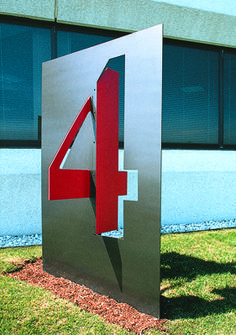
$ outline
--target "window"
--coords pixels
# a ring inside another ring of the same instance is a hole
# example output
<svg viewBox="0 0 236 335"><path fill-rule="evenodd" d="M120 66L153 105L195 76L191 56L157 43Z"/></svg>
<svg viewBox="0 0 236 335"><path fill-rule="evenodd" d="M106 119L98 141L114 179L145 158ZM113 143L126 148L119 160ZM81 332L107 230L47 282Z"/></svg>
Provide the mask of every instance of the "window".
<svg viewBox="0 0 236 335"><path fill-rule="evenodd" d="M219 100L219 53L213 50L201 49L194 46L164 43L163 62L163 120L162 139L163 143L182 144L218 144L218 139Z"/></svg>
<svg viewBox="0 0 236 335"><path fill-rule="evenodd" d="M224 104L224 145L236 145L236 54L225 52L224 57L224 73L223 82L224 94L223 98Z"/></svg>
<svg viewBox="0 0 236 335"><path fill-rule="evenodd" d="M22 143L32 143L40 145L39 132L39 123L41 112L41 70L42 62L51 59L51 36L50 29L3 23L0 26L0 139L1 143L16 143L19 141Z"/></svg>
<svg viewBox="0 0 236 335"><path fill-rule="evenodd" d="M97 35L86 33L80 33L72 31L65 31L59 30L57 34L57 55L58 57L88 48L98 44L106 42L112 39L112 37L101 35Z"/></svg>
<svg viewBox="0 0 236 335"><path fill-rule="evenodd" d="M163 86L162 137L163 147L178 148L221 148L236 147L236 53L234 49L224 48L168 39L164 39L163 58ZM90 28L70 26L54 23L47 24L33 20L17 20L10 22L9 18L3 17L0 26L0 146L13 146L40 147L41 93L41 72L42 62L74 52L99 44L124 35L124 33ZM121 56L111 61L108 65L120 73L120 107L119 134L120 148L123 144L125 76L125 58Z"/></svg>

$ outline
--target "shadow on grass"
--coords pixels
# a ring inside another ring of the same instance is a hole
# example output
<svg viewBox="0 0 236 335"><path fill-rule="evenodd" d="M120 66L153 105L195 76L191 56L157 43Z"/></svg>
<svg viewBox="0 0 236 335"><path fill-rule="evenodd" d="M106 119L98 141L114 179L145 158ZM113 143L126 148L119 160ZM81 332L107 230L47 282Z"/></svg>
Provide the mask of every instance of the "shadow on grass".
<svg viewBox="0 0 236 335"><path fill-rule="evenodd" d="M236 288L226 288L221 290L215 289L211 292L220 295L219 300L210 301L191 295L172 298L167 298L162 295L161 298L161 317L171 319L169 320L184 318L196 318L208 315L224 313L230 311L236 307ZM173 252L161 255L161 278L175 279L179 278L179 283L173 284L172 289L177 289L185 283L193 281L198 275L210 275L215 273L219 274L228 273L236 274L235 263L230 263L222 264L210 261L205 261L194 257L183 255Z"/></svg>
<svg viewBox="0 0 236 335"><path fill-rule="evenodd" d="M202 275L218 273L220 274L229 272L236 273L236 263L230 263L222 264L211 261L205 261L201 259L189 256L183 255L173 252L169 253L163 254L161 256L161 278L167 278L172 279L176 277L181 277L190 280L194 278L198 275Z"/></svg>

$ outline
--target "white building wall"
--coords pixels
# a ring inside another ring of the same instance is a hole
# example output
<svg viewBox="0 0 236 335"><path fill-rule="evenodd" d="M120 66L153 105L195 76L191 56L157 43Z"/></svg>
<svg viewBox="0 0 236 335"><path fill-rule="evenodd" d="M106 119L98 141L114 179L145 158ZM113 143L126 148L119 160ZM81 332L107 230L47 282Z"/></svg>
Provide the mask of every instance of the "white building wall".
<svg viewBox="0 0 236 335"><path fill-rule="evenodd" d="M213 221L232 220L236 219L236 151L179 150L162 150L162 225L167 225L199 223L206 221ZM0 193L1 212L0 213L0 236L11 235L28 235L41 233L41 150L37 149L0 149L0 176L1 180Z"/></svg>
<svg viewBox="0 0 236 335"><path fill-rule="evenodd" d="M215 221L232 220L236 218L236 151L182 150L163 150L162 159L162 225L201 223L207 221Z"/></svg>
<svg viewBox="0 0 236 335"><path fill-rule="evenodd" d="M0 152L0 230L0 236L11 235L29 235L42 232L41 224L41 150L37 149L1 149Z"/></svg>
<svg viewBox="0 0 236 335"><path fill-rule="evenodd" d="M224 14L229 15L235 15L236 17L236 2L231 0L223 0L225 1L219 0L189 0L154 0L152 1L158 2L162 2L174 5L176 5L184 7L194 8L206 11Z"/></svg>

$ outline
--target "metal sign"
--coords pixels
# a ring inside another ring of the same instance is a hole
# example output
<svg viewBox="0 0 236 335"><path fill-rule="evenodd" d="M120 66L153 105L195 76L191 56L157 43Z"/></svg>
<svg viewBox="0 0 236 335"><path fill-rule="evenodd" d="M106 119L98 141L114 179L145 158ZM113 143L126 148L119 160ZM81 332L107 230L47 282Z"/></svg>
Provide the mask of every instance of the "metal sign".
<svg viewBox="0 0 236 335"><path fill-rule="evenodd" d="M160 265L161 142L162 51L162 26L160 25L47 62L43 64L43 95L42 160L42 191L43 257L44 269L49 272L71 278L90 287L96 291L130 304L142 311L159 317ZM119 74L109 67L109 60L124 56L124 120L123 149L119 150ZM123 238L114 238L104 233L120 229L118 215L122 215ZM119 166L119 151L124 157L124 167Z"/></svg>

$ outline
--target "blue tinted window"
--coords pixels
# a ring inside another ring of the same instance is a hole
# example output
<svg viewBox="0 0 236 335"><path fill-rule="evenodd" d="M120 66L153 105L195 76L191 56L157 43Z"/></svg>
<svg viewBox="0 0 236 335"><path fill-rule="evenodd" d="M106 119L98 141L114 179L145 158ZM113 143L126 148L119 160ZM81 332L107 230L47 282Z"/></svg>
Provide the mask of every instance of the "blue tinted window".
<svg viewBox="0 0 236 335"><path fill-rule="evenodd" d="M58 37L57 47L57 51L58 57L63 56L67 54L82 50L93 46L99 44L106 42L112 39L112 37L97 35L81 33L73 32L62 31L58 31L57 35Z"/></svg>
<svg viewBox="0 0 236 335"><path fill-rule="evenodd" d="M34 27L13 25L9 24L0 24L0 140L38 140L38 118L41 114L41 72L42 62L50 59L51 55L51 35L49 29L42 29Z"/></svg>
<svg viewBox="0 0 236 335"><path fill-rule="evenodd" d="M224 53L224 64L220 69L219 52L217 48L199 47L192 43L171 42L165 39L163 58L163 111L162 142L170 144L219 144L219 129L223 131L224 145L236 145L236 134L235 130L236 124L236 54L229 50ZM2 23L0 27L0 141L10 140L17 141L39 141L39 134L38 121L41 114L41 67L43 62L51 59L51 30L46 28L33 27L21 25ZM93 31L84 29L77 32L69 31L63 31L58 29L53 45L57 45L56 53L58 57L115 39L115 33L107 33L99 30ZM120 74L120 142L123 142L124 112L124 77L125 61L123 56L109 62ZM219 83L220 73L223 73L223 82ZM219 114L223 115L223 124ZM219 101L223 102L222 106ZM117 37L121 34L117 33ZM224 89L220 91L220 87Z"/></svg>
<svg viewBox="0 0 236 335"><path fill-rule="evenodd" d="M236 145L236 54L224 53L224 82L223 84L224 90L224 144Z"/></svg>
<svg viewBox="0 0 236 335"><path fill-rule="evenodd" d="M163 71L163 120L162 141L165 143L205 144L218 144L218 138L219 90L219 57L218 52L183 46L164 44Z"/></svg>

